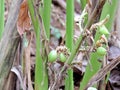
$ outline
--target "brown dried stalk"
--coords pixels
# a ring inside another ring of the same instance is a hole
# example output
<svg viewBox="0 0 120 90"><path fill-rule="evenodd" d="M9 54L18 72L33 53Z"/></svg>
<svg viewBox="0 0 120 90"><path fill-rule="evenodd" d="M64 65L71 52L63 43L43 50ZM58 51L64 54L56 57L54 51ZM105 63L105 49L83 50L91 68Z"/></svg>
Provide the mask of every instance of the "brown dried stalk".
<svg viewBox="0 0 120 90"><path fill-rule="evenodd" d="M105 77L106 74L107 76L107 73L117 66L120 62L120 56L119 56L115 59L114 59L108 64L96 73L91 79L87 85L85 90L89 87L96 83L97 82L98 82Z"/></svg>
<svg viewBox="0 0 120 90"><path fill-rule="evenodd" d="M2 39L1 38L0 45L0 90L4 90L4 84L9 73L13 63L15 55L20 39L21 38L16 36L18 36L17 27L16 29L16 24L17 20L20 7L20 3L21 4L23 0L13 0L11 6L9 16L8 14L8 19L6 23L5 28Z"/></svg>
<svg viewBox="0 0 120 90"><path fill-rule="evenodd" d="M97 18L100 18L101 12L106 1L107 0L98 0L97 4L94 9L93 12L90 17L85 28L85 29L89 29L91 26L95 21L96 20L100 20Z"/></svg>

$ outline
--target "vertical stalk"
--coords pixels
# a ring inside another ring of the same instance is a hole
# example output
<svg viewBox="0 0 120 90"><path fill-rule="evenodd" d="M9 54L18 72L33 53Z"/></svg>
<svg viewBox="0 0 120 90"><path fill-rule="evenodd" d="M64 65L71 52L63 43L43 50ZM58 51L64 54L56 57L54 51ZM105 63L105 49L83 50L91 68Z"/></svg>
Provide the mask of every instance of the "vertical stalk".
<svg viewBox="0 0 120 90"><path fill-rule="evenodd" d="M44 9L43 7L43 11L42 14L43 12L42 18L43 16L43 21L46 33L48 40L50 37L50 24L51 10L51 4L52 0L44 0L43 3Z"/></svg>
<svg viewBox="0 0 120 90"><path fill-rule="evenodd" d="M38 18L35 13L34 9L33 2L32 0L28 0L28 2L29 10L32 22L32 24L33 24L36 35L36 59L35 74L35 90L48 90L46 89L47 87L46 88L47 83L44 82L44 78L43 73L45 73L44 69L43 68L44 64L43 66L43 60L40 52L41 46L42 45L40 41L40 28L38 20Z"/></svg>
<svg viewBox="0 0 120 90"><path fill-rule="evenodd" d="M4 30L4 0L0 0L0 39L2 36L2 34Z"/></svg>
<svg viewBox="0 0 120 90"><path fill-rule="evenodd" d="M67 18L66 23L66 45L70 50L71 51L72 51L73 45L73 37L74 23L74 0L67 0L67 6L66 11L67 13L66 20ZM68 73L68 75L65 80L65 90L74 90L73 79L73 70L70 68L67 73Z"/></svg>
<svg viewBox="0 0 120 90"><path fill-rule="evenodd" d="M43 56L43 67L44 73L43 71L43 76L44 80L43 78L44 83L45 87L44 85L44 90L47 90L48 88L48 80L47 65L47 56L49 49L48 51L49 48L47 40L51 39L50 38L50 26L51 12L51 6L52 0L43 0L43 7L40 7L39 10L39 14L41 17L41 18L40 22L41 20L40 24L41 22L40 26L42 30L42 32L44 35L43 39L46 41L43 43L42 42L42 47L41 47L43 50L42 54Z"/></svg>
<svg viewBox="0 0 120 90"><path fill-rule="evenodd" d="M70 50L71 52L73 45L73 36L74 22L74 0L67 0L67 6L66 11L67 9L66 13L67 11L66 15L67 13L66 20L67 18L66 23L66 45Z"/></svg>
<svg viewBox="0 0 120 90"><path fill-rule="evenodd" d="M70 67L70 69L68 69L67 74L68 72L68 76L66 78L65 86L65 90L74 90L73 79L73 71Z"/></svg>

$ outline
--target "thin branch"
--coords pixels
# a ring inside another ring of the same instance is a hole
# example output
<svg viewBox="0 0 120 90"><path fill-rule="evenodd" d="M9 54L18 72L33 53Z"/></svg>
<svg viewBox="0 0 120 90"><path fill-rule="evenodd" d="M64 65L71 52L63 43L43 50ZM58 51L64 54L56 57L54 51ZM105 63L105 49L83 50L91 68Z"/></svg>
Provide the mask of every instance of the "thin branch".
<svg viewBox="0 0 120 90"><path fill-rule="evenodd" d="M94 8L93 12L90 17L88 21L86 27L85 25L85 30L90 28L93 23L94 23L96 19L100 18L101 12L106 1L107 0L99 0L97 3L96 7Z"/></svg>
<svg viewBox="0 0 120 90"><path fill-rule="evenodd" d="M91 79L87 85L85 90L89 87L96 83L102 79L103 79L106 74L114 68L120 63L120 56L119 56L115 59L114 59L108 64L96 73Z"/></svg>
<svg viewBox="0 0 120 90"><path fill-rule="evenodd" d="M99 22L92 25L90 28L91 31L103 25L108 22L110 16L108 15L107 14L106 18Z"/></svg>

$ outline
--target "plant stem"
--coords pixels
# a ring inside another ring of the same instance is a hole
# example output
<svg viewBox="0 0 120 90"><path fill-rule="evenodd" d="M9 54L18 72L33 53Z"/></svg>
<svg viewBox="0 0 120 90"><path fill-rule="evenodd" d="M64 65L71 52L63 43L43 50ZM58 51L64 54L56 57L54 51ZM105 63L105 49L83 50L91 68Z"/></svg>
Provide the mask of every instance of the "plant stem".
<svg viewBox="0 0 120 90"><path fill-rule="evenodd" d="M48 40L50 37L50 24L51 10L51 4L52 0L44 0L43 3L44 8L43 9L43 13L42 18L43 16L43 21L46 33Z"/></svg>
<svg viewBox="0 0 120 90"><path fill-rule="evenodd" d="M68 76L66 78L65 86L65 90L74 90L73 79L73 70L71 68L67 70Z"/></svg>
<svg viewBox="0 0 120 90"><path fill-rule="evenodd" d="M33 2L32 0L28 0L29 9L32 21L32 25L33 24L36 35L36 59L35 74L35 90L47 90L48 88L48 81L45 75L46 72L44 68L44 64L42 56L40 52L41 48L42 48L42 44L40 40L40 28L38 19L39 19L36 12L34 11Z"/></svg>
<svg viewBox="0 0 120 90"><path fill-rule="evenodd" d="M71 51L73 47L72 48L73 44L73 36L74 22L74 0L67 0L67 6L66 11L67 13L66 20L67 18L66 23L66 45L70 50Z"/></svg>
<svg viewBox="0 0 120 90"><path fill-rule="evenodd" d="M74 23L74 0L67 0L67 4L66 13L67 11L66 20L66 45L70 50L71 52L73 48L73 37ZM67 73L68 75L68 77L66 77L65 82L65 90L74 90L73 79L73 69L70 68Z"/></svg>
<svg viewBox="0 0 120 90"><path fill-rule="evenodd" d="M4 0L0 0L0 39L1 39L3 31L4 31Z"/></svg>

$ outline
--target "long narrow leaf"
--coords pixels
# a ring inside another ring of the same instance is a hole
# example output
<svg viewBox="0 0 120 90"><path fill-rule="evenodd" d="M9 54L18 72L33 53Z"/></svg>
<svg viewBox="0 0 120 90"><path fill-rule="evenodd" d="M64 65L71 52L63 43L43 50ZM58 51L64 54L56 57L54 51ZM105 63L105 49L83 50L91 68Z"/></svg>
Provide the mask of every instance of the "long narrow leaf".
<svg viewBox="0 0 120 90"><path fill-rule="evenodd" d="M67 71L68 75L66 78L65 86L65 90L74 90L73 79L73 71L74 70L70 69Z"/></svg>
<svg viewBox="0 0 120 90"><path fill-rule="evenodd" d="M66 26L66 45L70 50L71 51L72 51L73 45L73 37L74 23L74 0L67 0L67 9L66 7L67 11L66 9L67 15L66 19L67 17ZM67 73L68 73L68 76L66 77L65 84L65 90L74 90L73 79L73 70L70 68Z"/></svg>
<svg viewBox="0 0 120 90"><path fill-rule="evenodd" d="M70 50L71 51L73 47L72 48L73 44L73 35L74 23L73 25L74 21L74 0L67 0L67 9L66 7L67 11L67 13L66 20L67 18L66 25L66 45Z"/></svg>
<svg viewBox="0 0 120 90"><path fill-rule="evenodd" d="M32 21L32 25L33 24L36 35L36 59L35 74L35 90L45 90L44 78L43 73L44 73L43 64L42 56L40 54L41 43L40 42L40 28L37 16L34 15L36 15L34 9L33 5L33 1L32 0L28 0L29 9Z"/></svg>
<svg viewBox="0 0 120 90"><path fill-rule="evenodd" d="M4 0L0 0L0 39L2 36L2 34L4 30Z"/></svg>
<svg viewBox="0 0 120 90"><path fill-rule="evenodd" d="M43 19L44 25L46 33L48 40L50 37L50 24L51 10L51 4L52 0L44 0L43 3L44 8L43 9L43 13L42 11L43 15L43 17L42 15Z"/></svg>

